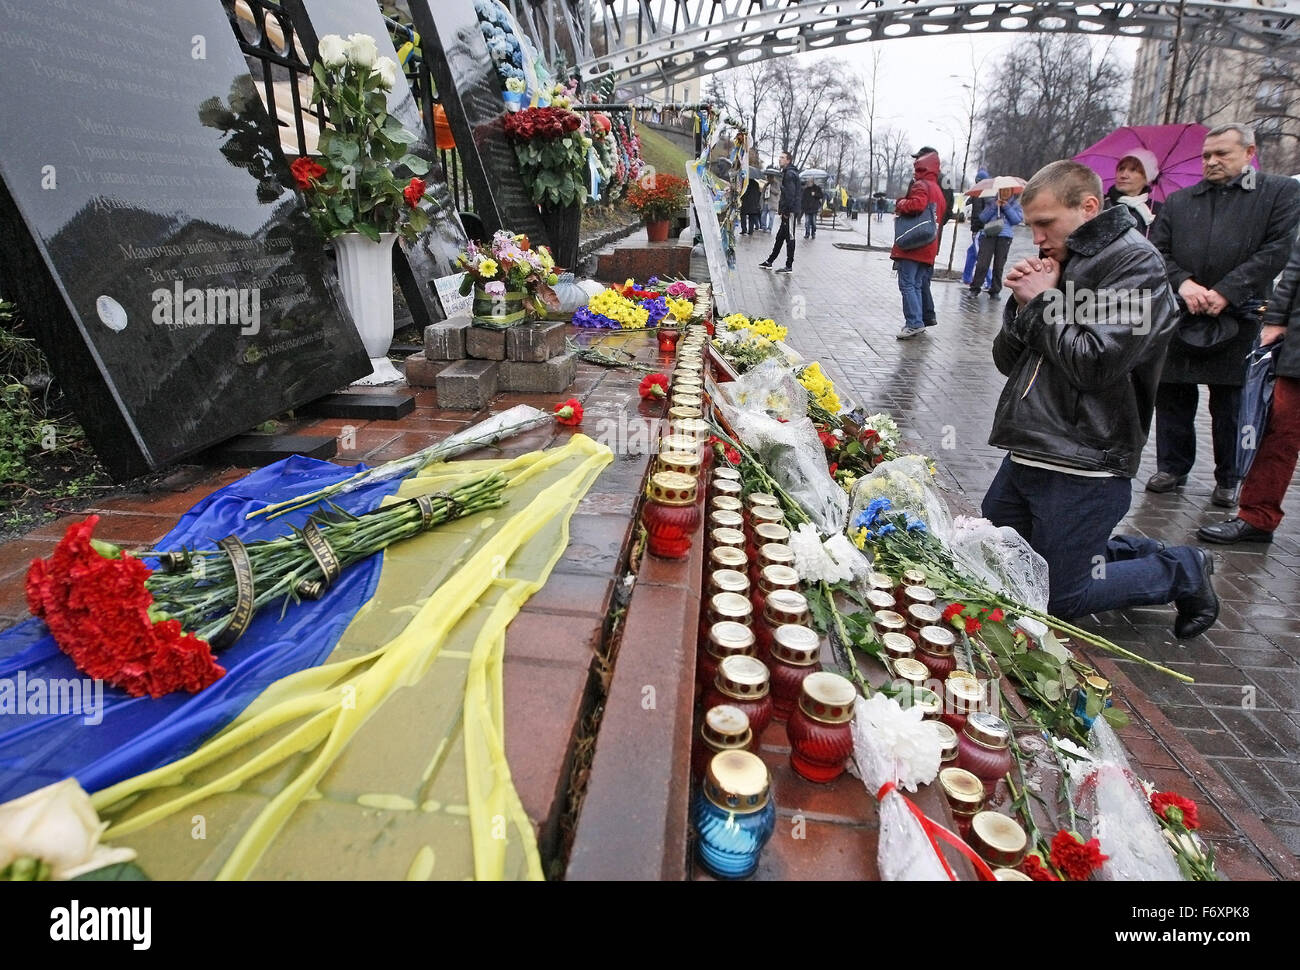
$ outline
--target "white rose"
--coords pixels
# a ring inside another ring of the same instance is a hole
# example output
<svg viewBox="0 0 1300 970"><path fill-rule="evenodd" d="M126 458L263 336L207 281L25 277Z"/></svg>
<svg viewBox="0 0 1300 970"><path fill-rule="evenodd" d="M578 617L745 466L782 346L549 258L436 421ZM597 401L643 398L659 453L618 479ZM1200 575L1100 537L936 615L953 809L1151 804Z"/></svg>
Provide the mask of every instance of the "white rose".
<svg viewBox="0 0 1300 970"><path fill-rule="evenodd" d="M64 879L114 863L133 859L136 853L129 849L113 849L97 844L108 823L101 823L88 796L75 779L69 778L0 805L0 870L18 858L33 857L50 865L53 879Z"/></svg>
<svg viewBox="0 0 1300 970"><path fill-rule="evenodd" d="M378 56L378 51L374 38L369 35L353 33L347 38L348 48L348 60L353 64L362 68L369 68L374 65Z"/></svg>
<svg viewBox="0 0 1300 970"><path fill-rule="evenodd" d="M338 34L328 34L319 39L318 54L321 61L326 67L334 68L341 66L346 62L348 50L346 43Z"/></svg>
<svg viewBox="0 0 1300 970"><path fill-rule="evenodd" d="M378 76L381 86L386 90L392 90L398 80L398 67L395 61L386 57L378 57L371 74Z"/></svg>

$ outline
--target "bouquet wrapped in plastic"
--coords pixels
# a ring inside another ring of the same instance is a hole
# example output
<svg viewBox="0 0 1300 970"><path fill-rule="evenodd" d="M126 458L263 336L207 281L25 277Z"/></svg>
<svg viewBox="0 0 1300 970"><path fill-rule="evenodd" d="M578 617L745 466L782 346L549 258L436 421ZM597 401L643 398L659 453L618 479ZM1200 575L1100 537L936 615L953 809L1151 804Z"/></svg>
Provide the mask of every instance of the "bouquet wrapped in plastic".
<svg viewBox="0 0 1300 970"><path fill-rule="evenodd" d="M1047 563L1020 534L1010 527L995 527L987 519L959 516L953 521L948 548L956 564L968 574L989 589L1041 611L1047 610L1049 588Z"/></svg>
<svg viewBox="0 0 1300 970"><path fill-rule="evenodd" d="M875 500L881 498L889 498L891 510L919 518L931 533L947 545L952 533L952 520L945 500L933 480L927 460L918 455L909 455L883 462L855 483L852 490L849 516L850 522Z"/></svg>

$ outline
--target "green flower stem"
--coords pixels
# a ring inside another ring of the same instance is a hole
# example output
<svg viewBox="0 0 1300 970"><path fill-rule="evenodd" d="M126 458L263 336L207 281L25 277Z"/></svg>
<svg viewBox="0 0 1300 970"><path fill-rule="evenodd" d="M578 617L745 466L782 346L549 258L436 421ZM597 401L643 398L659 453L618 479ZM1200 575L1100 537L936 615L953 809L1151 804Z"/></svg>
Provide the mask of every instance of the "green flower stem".
<svg viewBox="0 0 1300 970"><path fill-rule="evenodd" d="M853 653L854 645L844 625L843 618L835 604L833 591L827 582L821 581L818 587L830 612L836 635L843 645L849 668L851 678L861 689L864 697L870 698L875 690L860 671Z"/></svg>

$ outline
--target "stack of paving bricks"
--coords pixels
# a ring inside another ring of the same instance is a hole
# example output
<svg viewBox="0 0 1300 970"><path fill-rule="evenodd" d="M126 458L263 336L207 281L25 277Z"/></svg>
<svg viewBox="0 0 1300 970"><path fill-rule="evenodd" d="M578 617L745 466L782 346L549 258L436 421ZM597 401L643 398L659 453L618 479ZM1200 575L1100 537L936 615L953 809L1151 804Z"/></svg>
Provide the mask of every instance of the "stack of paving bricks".
<svg viewBox="0 0 1300 970"><path fill-rule="evenodd" d="M423 352L406 358L406 378L411 386L435 387L438 406L445 409L480 410L498 393L551 394L562 392L575 381L577 359L565 350L566 323L541 321L500 329L472 325L470 317L456 317L425 327Z"/></svg>

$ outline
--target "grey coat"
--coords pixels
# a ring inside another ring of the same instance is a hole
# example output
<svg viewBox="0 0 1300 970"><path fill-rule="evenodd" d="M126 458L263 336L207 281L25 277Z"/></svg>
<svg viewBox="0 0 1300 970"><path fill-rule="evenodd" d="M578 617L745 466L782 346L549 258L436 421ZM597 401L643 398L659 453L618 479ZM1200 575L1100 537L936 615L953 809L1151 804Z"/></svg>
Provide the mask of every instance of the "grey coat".
<svg viewBox="0 0 1300 970"><path fill-rule="evenodd" d="M1273 293L1264 321L1266 325L1282 326L1287 328L1287 334L1281 349L1276 358L1277 362L1276 369L1279 376L1300 379L1300 238L1292 248L1290 259L1282 274Z"/></svg>
<svg viewBox="0 0 1300 970"><path fill-rule="evenodd" d="M1242 175L1222 186L1204 180L1169 196L1151 229L1150 240L1164 256L1170 284L1175 292L1189 278L1221 294L1230 305L1227 311L1239 322L1237 336L1207 356L1188 353L1176 339L1171 342L1161 382L1170 383L1220 384L1239 386L1243 383L1245 358L1260 331L1258 314L1233 312L1239 308L1269 299L1273 278L1283 269L1300 223L1300 182L1290 178L1255 173L1255 189L1245 188Z"/></svg>

